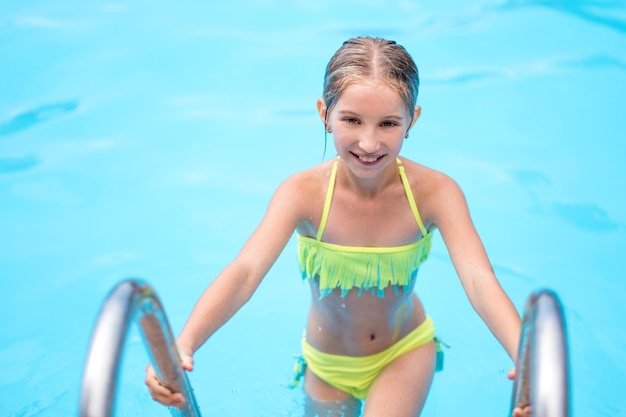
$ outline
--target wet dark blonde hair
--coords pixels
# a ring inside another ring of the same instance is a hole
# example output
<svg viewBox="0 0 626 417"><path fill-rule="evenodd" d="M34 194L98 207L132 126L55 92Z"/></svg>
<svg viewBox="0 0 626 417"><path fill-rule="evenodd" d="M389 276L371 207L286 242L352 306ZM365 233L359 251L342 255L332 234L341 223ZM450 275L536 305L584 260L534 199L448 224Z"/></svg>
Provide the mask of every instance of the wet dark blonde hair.
<svg viewBox="0 0 626 417"><path fill-rule="evenodd" d="M368 80L381 80L400 95L406 106L408 113L412 119L417 99L419 86L419 76L416 64L405 48L393 41L381 38L367 37L358 37L347 40L332 57L327 66L324 79L323 97L327 110L327 116L336 104L344 90L352 84Z"/></svg>

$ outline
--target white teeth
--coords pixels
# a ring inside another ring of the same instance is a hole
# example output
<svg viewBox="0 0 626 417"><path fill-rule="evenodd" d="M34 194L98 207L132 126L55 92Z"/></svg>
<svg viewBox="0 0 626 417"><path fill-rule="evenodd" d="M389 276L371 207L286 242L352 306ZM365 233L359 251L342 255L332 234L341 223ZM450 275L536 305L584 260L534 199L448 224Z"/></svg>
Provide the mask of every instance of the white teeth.
<svg viewBox="0 0 626 417"><path fill-rule="evenodd" d="M374 162L379 158L377 157L373 157L359 156L359 159L363 161L369 163Z"/></svg>

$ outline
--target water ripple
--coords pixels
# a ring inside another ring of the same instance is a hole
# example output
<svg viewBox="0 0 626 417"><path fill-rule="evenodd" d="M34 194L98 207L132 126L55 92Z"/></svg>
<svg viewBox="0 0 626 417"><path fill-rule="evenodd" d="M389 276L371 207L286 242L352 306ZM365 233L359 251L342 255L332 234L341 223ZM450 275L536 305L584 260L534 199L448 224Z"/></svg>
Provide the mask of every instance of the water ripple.
<svg viewBox="0 0 626 417"><path fill-rule="evenodd" d="M534 170L528 169L520 169L512 172L512 175L516 182L523 186L527 187L531 187L541 185L546 185L548 186L552 184L552 181L548 175L542 172Z"/></svg>
<svg viewBox="0 0 626 417"><path fill-rule="evenodd" d="M479 80L494 79L500 78L506 76L502 71L486 69L456 69L458 70L453 70L430 77L429 80L432 84L446 83L459 84L467 83Z"/></svg>
<svg viewBox="0 0 626 417"><path fill-rule="evenodd" d="M612 220L606 210L596 204L590 203L572 203L552 202L535 207L532 211L542 214L547 214L555 216L578 228L592 231L603 232L609 232L617 230L621 227L620 223Z"/></svg>
<svg viewBox="0 0 626 417"><path fill-rule="evenodd" d="M40 161L37 157L33 156L27 156L20 158L0 158L0 174L8 173L27 170L34 167L40 163Z"/></svg>
<svg viewBox="0 0 626 417"><path fill-rule="evenodd" d="M553 184L551 178L546 174L542 172L533 170L517 170L512 172L512 176L517 183L528 191L534 204L529 210L532 214L556 217L576 227L581 229L599 232L609 232L617 230L625 226L618 222L610 218L609 214L606 210L594 203L574 203L566 202L544 201L539 195L540 188L545 187L549 187Z"/></svg>
<svg viewBox="0 0 626 417"><path fill-rule="evenodd" d="M626 63L618 58L603 54L593 55L572 59L562 62L562 65L573 67L581 67L587 69L595 69L612 68L624 71L626 71Z"/></svg>
<svg viewBox="0 0 626 417"><path fill-rule="evenodd" d="M76 110L78 108L79 104L77 100L66 101L45 105L23 112L8 120L0 122L0 136L7 136L26 129L45 121Z"/></svg>
<svg viewBox="0 0 626 417"><path fill-rule="evenodd" d="M548 0L507 0L502 3L501 8L514 8L530 6L539 6L548 7L566 13L574 15L584 20L594 23L602 25L621 32L626 33L626 12L623 1L617 0L580 0L576 1Z"/></svg>

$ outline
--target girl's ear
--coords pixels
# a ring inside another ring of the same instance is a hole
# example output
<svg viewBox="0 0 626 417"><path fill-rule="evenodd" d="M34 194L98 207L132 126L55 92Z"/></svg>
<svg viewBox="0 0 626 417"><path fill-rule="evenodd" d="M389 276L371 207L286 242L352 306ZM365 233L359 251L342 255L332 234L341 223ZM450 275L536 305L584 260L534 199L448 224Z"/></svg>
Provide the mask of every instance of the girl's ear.
<svg viewBox="0 0 626 417"><path fill-rule="evenodd" d="M405 138L406 140L409 136L409 132L415 123L419 118L421 114L421 107L417 104L414 108L414 112L412 116L413 116L410 124L405 133Z"/></svg>
<svg viewBox="0 0 626 417"><path fill-rule="evenodd" d="M415 123L419 118L421 114L421 107L418 105L416 105L414 109L413 120L412 118L411 127L410 125L409 130Z"/></svg>
<svg viewBox="0 0 626 417"><path fill-rule="evenodd" d="M409 136L409 132L415 123L419 118L421 114L421 107L417 104L414 108L413 116L410 124L407 129L405 133L405 138L406 140Z"/></svg>
<svg viewBox="0 0 626 417"><path fill-rule="evenodd" d="M321 119L324 124L326 124L327 120L326 121L327 111L327 107L323 98L319 98L317 101L317 108Z"/></svg>

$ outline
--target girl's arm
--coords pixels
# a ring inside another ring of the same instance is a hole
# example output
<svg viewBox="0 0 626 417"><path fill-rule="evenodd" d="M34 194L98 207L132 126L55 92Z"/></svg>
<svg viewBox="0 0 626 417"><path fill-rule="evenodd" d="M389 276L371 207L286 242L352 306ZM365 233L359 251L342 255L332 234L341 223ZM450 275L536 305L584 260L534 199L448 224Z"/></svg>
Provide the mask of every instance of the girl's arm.
<svg viewBox="0 0 626 417"><path fill-rule="evenodd" d="M263 219L234 260L224 268L218 276L202 294L193 309L177 341L183 368L189 371L193 368L193 354L213 333L230 319L250 298L285 246L302 217L302 210L307 204L299 197L302 183L292 177L281 184L273 196ZM161 383L152 367L147 365L145 382L154 400L168 406L182 406L184 399L180 393L175 393Z"/></svg>
<svg viewBox="0 0 626 417"><path fill-rule="evenodd" d="M459 186L450 178L442 175L438 180L432 210L436 224L446 245L459 278L472 306L505 349L515 363L517 357L521 326L520 316L511 301L498 282L484 247L471 219L465 198Z"/></svg>
<svg viewBox="0 0 626 417"><path fill-rule="evenodd" d="M244 245L235 259L228 265L221 272L202 294L193 309L177 341L180 350L191 355L219 328L229 320L251 297L288 242L300 219L300 212L297 182L291 178L282 183L273 196L263 219Z"/></svg>

